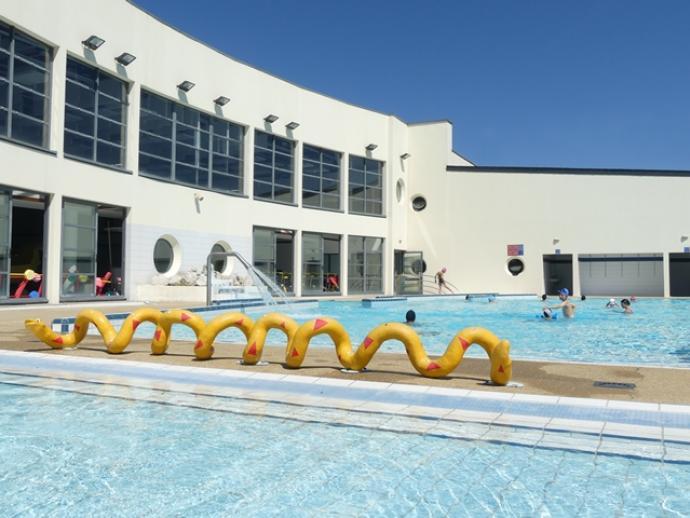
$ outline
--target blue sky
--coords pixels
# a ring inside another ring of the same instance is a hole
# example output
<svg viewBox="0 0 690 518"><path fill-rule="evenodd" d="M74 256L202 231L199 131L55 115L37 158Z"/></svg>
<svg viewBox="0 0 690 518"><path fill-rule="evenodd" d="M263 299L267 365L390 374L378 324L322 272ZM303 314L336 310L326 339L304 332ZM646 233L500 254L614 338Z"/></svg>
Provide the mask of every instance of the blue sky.
<svg viewBox="0 0 690 518"><path fill-rule="evenodd" d="M690 0L560 0L397 0L298 1L272 0L228 1L216 0L135 0L136 4L186 32L250 64L298 84L343 100L395 115L409 122L444 119L454 122L454 149L479 165L491 165L690 169Z"/></svg>

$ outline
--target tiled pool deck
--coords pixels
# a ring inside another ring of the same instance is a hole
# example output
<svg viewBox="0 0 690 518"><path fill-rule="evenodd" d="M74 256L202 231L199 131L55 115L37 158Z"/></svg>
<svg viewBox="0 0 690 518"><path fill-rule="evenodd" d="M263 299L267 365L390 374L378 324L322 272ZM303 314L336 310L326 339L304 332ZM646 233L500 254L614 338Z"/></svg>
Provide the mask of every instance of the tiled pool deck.
<svg viewBox="0 0 690 518"><path fill-rule="evenodd" d="M479 440L508 443L534 447L593 452L604 455L623 455L679 463L690 463L690 406L627 401L480 391L467 389L260 372L222 368L178 366L135 361L115 361L105 358L65 356L46 353L0 350L0 371L3 382L110 397L150 401L154 403L194 407L223 412L253 414L288 419L389 430L404 433L419 433L465 440Z"/></svg>

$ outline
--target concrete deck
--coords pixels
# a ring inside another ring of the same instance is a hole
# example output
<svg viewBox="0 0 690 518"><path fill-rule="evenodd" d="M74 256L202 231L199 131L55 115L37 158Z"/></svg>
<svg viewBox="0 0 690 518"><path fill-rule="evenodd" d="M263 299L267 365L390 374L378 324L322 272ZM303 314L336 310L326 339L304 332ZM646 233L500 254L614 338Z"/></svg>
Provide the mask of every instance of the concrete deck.
<svg viewBox="0 0 690 518"><path fill-rule="evenodd" d="M62 355L108 358L117 361L141 361L154 363L293 374L353 380L379 381L502 392L514 392L526 394L552 395L665 403L690 404L690 392L687 387L690 376L690 369L664 368L584 364L513 360L513 380L524 385L520 387L498 387L485 384L489 377L489 362L484 359L465 359L452 375L443 379L422 378L412 367L406 355L379 352L371 362L368 371L361 373L342 373L334 349L311 347L302 368L296 370L283 367L285 346L267 346L263 358L269 365L245 366L239 364L243 345L217 343L214 358L204 362L195 360L192 342L172 342L166 355L151 356L148 342L137 340L121 355L108 355L100 337L88 337L77 349L63 351L50 349L24 329L23 323L26 318L39 318L48 323L54 318L75 315L81 309L77 304L69 306L6 308L0 309L0 348L7 350L41 352ZM140 305L95 305L91 303L82 306L110 312L128 312ZM637 388L631 390L593 387L595 381L635 383ZM186 305L170 303L167 308Z"/></svg>

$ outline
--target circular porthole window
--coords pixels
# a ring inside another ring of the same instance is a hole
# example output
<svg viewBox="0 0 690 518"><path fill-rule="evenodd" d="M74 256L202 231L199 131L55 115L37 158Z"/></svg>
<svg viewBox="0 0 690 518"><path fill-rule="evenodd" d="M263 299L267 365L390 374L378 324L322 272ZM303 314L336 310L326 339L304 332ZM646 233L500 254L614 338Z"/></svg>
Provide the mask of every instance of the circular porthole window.
<svg viewBox="0 0 690 518"><path fill-rule="evenodd" d="M520 275L524 271L525 265L524 267L524 263L521 259L513 258L508 261L507 266L508 271L511 275L516 276Z"/></svg>
<svg viewBox="0 0 690 518"><path fill-rule="evenodd" d="M154 247L153 256L154 265L157 272L161 274L170 274L176 259L175 249L178 245L176 241L166 236L158 239Z"/></svg>
<svg viewBox="0 0 690 518"><path fill-rule="evenodd" d="M411 268L412 272L416 274L425 273L427 270L427 265L425 261L423 260L417 260L412 263Z"/></svg>
<svg viewBox="0 0 690 518"><path fill-rule="evenodd" d="M214 271L224 274L230 273L228 265L228 256L219 258L213 260L213 265ZM211 248L211 253L221 253L230 251L230 247L226 244L222 242L218 242Z"/></svg>
<svg viewBox="0 0 690 518"><path fill-rule="evenodd" d="M425 209L427 205L427 203L426 198L420 195L413 197L412 202L412 208L416 211L421 211Z"/></svg>

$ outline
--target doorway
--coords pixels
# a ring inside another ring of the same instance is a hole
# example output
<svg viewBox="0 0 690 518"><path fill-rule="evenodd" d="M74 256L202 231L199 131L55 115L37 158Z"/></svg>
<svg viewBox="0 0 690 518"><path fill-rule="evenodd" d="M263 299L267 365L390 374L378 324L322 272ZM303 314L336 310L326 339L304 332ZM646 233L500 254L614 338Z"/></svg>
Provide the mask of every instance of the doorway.
<svg viewBox="0 0 690 518"><path fill-rule="evenodd" d="M545 293L548 295L558 295L560 289L566 288L573 294L573 259L572 254L545 254L543 257L544 281Z"/></svg>
<svg viewBox="0 0 690 518"><path fill-rule="evenodd" d="M423 294L423 276L426 269L426 264L423 259L423 253L420 251L408 251L396 250L394 253L394 286L396 294Z"/></svg>

